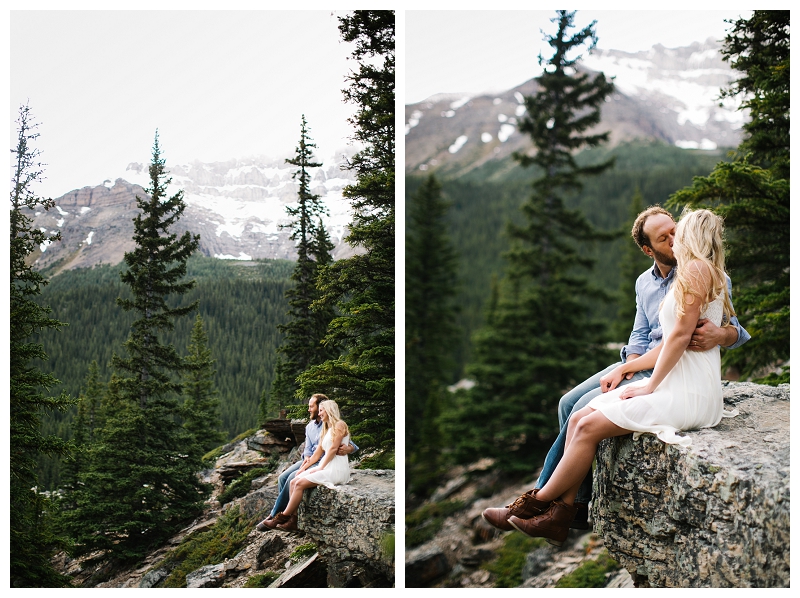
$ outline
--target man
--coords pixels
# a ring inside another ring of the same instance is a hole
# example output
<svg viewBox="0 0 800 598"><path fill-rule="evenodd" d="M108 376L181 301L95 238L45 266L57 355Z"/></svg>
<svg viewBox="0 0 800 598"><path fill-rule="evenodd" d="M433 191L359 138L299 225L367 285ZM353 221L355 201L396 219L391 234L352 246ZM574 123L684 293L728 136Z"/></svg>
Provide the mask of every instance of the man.
<svg viewBox="0 0 800 598"><path fill-rule="evenodd" d="M659 344L662 339L662 331L658 318L659 308L674 278L676 262L672 249L676 224L669 212L658 206L652 206L638 215L632 227L633 239L646 255L654 260L654 266L640 275L636 283L636 316L628 344L623 347L620 354L623 363L635 359ZM560 399L558 412L560 433L547 455L542 471L534 489L521 496L504 508L485 509L483 518L492 525L507 532L515 528L506 520L512 515L526 519L543 512L550 504L535 498L535 490L543 487L554 472L564 452L568 420L572 413L577 412L597 396L614 388L652 375L653 369L640 371L621 379L614 377L613 372L620 363L615 363L576 386ZM737 348L749 340L750 336L734 316L729 326L719 327L707 319L700 319L687 350L704 351L718 345L731 349ZM571 525L572 529L588 529L588 506L592 493L592 477L591 469L582 484L575 501L578 511ZM728 277L728 293L731 294L731 281Z"/></svg>
<svg viewBox="0 0 800 598"><path fill-rule="evenodd" d="M255 527L258 531L265 532L278 526L274 520L276 514L281 513L286 507L289 501L289 483L295 476L297 472L313 455L320 441L322 421L319 415L319 404L328 399L326 395L317 393L310 397L308 405L309 421L305 430L305 447L303 453L303 459L285 470L279 477L278 483L279 493L270 515ZM352 441L347 445L341 445L336 453L343 456L351 454L359 448ZM319 461L309 464L309 468L317 465Z"/></svg>

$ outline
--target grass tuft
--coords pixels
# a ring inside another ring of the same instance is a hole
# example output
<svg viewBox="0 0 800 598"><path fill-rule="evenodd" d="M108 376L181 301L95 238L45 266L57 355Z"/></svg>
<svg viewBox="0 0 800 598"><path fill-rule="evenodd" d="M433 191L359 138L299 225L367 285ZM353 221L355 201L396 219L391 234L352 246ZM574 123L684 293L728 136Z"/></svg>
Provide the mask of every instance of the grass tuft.
<svg viewBox="0 0 800 598"><path fill-rule="evenodd" d="M216 564L234 556L245 546L247 537L256 521L244 517L237 506L230 509L220 517L214 527L207 531L194 533L184 539L182 543L165 557L155 568L165 568L172 571L164 582L164 587L181 588L186 588L186 575L206 565Z"/></svg>
<svg viewBox="0 0 800 598"><path fill-rule="evenodd" d="M572 572L562 577L556 584L556 588L596 588L605 587L607 577L607 573L620 569L620 565L604 550L598 556L597 560L587 560Z"/></svg>
<svg viewBox="0 0 800 598"><path fill-rule="evenodd" d="M411 547L419 545L433 538L441 528L446 517L464 508L464 501L454 500L428 504L406 515L405 521L406 525L406 546Z"/></svg>
<svg viewBox="0 0 800 598"><path fill-rule="evenodd" d="M527 554L538 548L546 545L546 540L539 538L532 538L520 533L510 533L505 537L503 546L499 549L497 558L482 565L483 568L496 576L494 587L505 588L519 587L522 583L522 570L526 560Z"/></svg>
<svg viewBox="0 0 800 598"><path fill-rule="evenodd" d="M263 574L254 575L249 578L243 587L246 588L266 588L277 579L281 574L269 571Z"/></svg>

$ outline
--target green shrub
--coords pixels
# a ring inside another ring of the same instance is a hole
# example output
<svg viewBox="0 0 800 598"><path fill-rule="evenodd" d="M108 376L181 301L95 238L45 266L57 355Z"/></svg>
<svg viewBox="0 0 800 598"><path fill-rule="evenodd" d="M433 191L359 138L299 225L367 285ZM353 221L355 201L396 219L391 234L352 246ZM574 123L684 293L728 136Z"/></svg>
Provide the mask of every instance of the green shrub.
<svg viewBox="0 0 800 598"><path fill-rule="evenodd" d="M358 469L370 469L377 470L386 469L395 470L395 450L389 451L380 451L364 458L359 462Z"/></svg>
<svg viewBox="0 0 800 598"><path fill-rule="evenodd" d="M302 544L296 547L290 556L290 560L295 563L312 556L317 552L317 548L315 544L311 543L305 543L307 544Z"/></svg>
<svg viewBox="0 0 800 598"><path fill-rule="evenodd" d="M230 483L218 497L218 499L223 505L237 498L244 496L250 492L252 481L257 478L271 473L276 469L278 462L278 456L273 456L266 466L252 469Z"/></svg>
<svg viewBox="0 0 800 598"><path fill-rule="evenodd" d="M506 588L519 587L522 582L522 570L525 563L527 554L540 547L546 545L546 540L539 538L532 538L520 533L511 533L505 537L503 546L499 549L497 558L483 564L482 568L496 575L495 587Z"/></svg>
<svg viewBox="0 0 800 598"><path fill-rule="evenodd" d="M381 552L384 558L388 562L394 562L395 546L395 533L388 533L383 535L380 542L381 548Z"/></svg>
<svg viewBox="0 0 800 598"><path fill-rule="evenodd" d="M564 576L557 582L556 587L561 588L596 588L605 587L606 581L606 573L620 569L619 564L604 550L598 556L597 560L587 560L572 572Z"/></svg>
<svg viewBox="0 0 800 598"><path fill-rule="evenodd" d="M445 518L453 513L462 510L466 504L460 500L427 504L406 515L405 521L406 525L406 545L412 547L423 543L434 537L441 527Z"/></svg>
<svg viewBox="0 0 800 598"><path fill-rule="evenodd" d="M246 588L266 588L281 575L278 573L268 571L267 573L255 575L249 578L243 587Z"/></svg>
<svg viewBox="0 0 800 598"><path fill-rule="evenodd" d="M196 532L185 538L180 545L169 553L156 567L171 570L170 574L164 582L164 587L186 587L186 574L206 565L216 564L234 556L244 547L248 535L257 521L248 519L241 514L238 506L230 509L218 519L217 523L208 531Z"/></svg>

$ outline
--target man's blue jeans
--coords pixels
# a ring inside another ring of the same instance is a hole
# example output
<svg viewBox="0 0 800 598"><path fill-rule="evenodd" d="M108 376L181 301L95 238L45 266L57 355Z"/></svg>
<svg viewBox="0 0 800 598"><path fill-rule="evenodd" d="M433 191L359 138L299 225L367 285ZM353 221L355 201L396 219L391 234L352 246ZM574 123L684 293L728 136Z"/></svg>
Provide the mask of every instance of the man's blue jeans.
<svg viewBox="0 0 800 598"><path fill-rule="evenodd" d="M290 487L289 483L295 476L303 462L299 461L287 469L279 476L278 483L278 487L279 493L274 506L271 512L271 517L274 517L285 509L288 504L290 496ZM309 469L317 465L319 462L309 466Z"/></svg>
<svg viewBox="0 0 800 598"><path fill-rule="evenodd" d="M569 418L574 413L586 406L592 399L602 394L600 383L600 378L615 369L621 363L615 363L586 380L572 389L560 399L558 412L560 431L559 435L546 456L543 468L535 487L542 488L551 477L562 457L564 450ZM591 500L593 479L591 468L580 486L575 502L587 503ZM652 370L637 371L630 380L623 380L618 386L623 386L637 380L646 378L652 375Z"/></svg>

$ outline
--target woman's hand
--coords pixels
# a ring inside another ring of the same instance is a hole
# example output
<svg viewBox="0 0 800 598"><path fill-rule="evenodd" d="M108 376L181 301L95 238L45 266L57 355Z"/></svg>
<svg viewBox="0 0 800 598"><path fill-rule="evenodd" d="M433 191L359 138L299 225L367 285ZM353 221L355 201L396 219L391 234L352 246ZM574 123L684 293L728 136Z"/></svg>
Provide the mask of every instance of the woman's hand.
<svg viewBox="0 0 800 598"><path fill-rule="evenodd" d="M304 473L304 475L306 475L314 472L319 470L319 467L313 467L309 469L307 469Z"/></svg>
<svg viewBox="0 0 800 598"><path fill-rule="evenodd" d="M600 387L602 392L605 393L617 387L622 380L627 376L622 370L622 366L619 366L602 377L600 381Z"/></svg>
<svg viewBox="0 0 800 598"><path fill-rule="evenodd" d="M643 386L628 386L623 389L620 394L620 399L624 400L638 396L652 394L652 391L649 387L649 385L645 385Z"/></svg>

